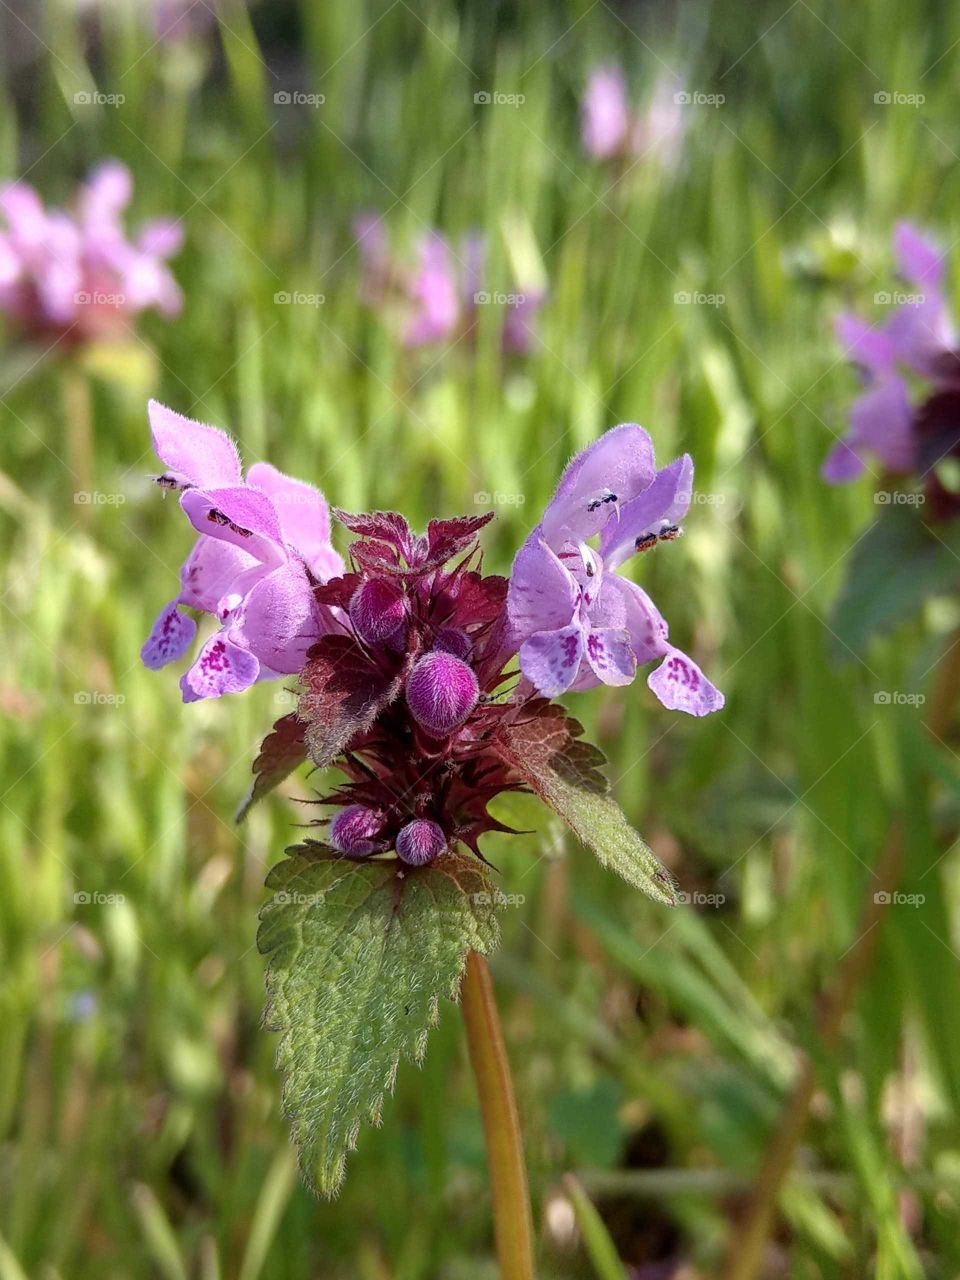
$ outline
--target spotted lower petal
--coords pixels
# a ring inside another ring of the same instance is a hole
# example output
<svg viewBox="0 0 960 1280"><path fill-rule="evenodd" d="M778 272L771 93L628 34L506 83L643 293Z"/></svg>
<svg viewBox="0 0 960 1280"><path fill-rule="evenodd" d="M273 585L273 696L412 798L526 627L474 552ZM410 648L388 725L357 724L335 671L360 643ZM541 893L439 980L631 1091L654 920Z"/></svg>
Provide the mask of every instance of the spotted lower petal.
<svg viewBox="0 0 960 1280"><path fill-rule="evenodd" d="M578 623L555 631L541 632L529 638L520 648L519 657L521 672L533 684L540 694L546 697L555 697L566 691L576 679L583 654L584 645L582 629Z"/></svg>
<svg viewBox="0 0 960 1280"><path fill-rule="evenodd" d="M226 631L221 631L207 639L194 663L181 679L180 684L184 702L188 703L206 698L214 698L230 693L241 692L256 682L261 667L255 656L235 643Z"/></svg>
<svg viewBox="0 0 960 1280"><path fill-rule="evenodd" d="M724 705L724 696L704 675L696 663L681 651L668 645L666 656L660 666L648 676L648 685L665 707L672 710L680 710L695 716L703 716L721 709Z"/></svg>
<svg viewBox="0 0 960 1280"><path fill-rule="evenodd" d="M182 657L192 643L196 633L196 624L194 620L179 610L175 599L165 606L154 623L148 638L141 650L141 659L149 670L157 670Z"/></svg>
<svg viewBox="0 0 960 1280"><path fill-rule="evenodd" d="M584 659L602 683L612 686L624 686L631 683L636 673L636 660L631 647L629 633L625 630L607 628L590 630L586 633L584 647Z"/></svg>

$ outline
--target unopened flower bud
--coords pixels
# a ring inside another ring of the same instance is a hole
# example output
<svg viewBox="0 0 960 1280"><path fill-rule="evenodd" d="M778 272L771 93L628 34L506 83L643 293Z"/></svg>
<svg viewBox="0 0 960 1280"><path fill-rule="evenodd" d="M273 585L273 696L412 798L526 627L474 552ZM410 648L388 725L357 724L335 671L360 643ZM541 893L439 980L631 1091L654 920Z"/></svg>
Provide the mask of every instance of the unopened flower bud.
<svg viewBox="0 0 960 1280"><path fill-rule="evenodd" d="M373 646L385 643L397 643L407 620L407 603L403 590L398 584L386 579L375 578L367 581L357 588L350 602L349 611L351 622L356 632L365 643Z"/></svg>
<svg viewBox="0 0 960 1280"><path fill-rule="evenodd" d="M441 651L433 651L420 658L414 667L407 681L406 692L407 703L414 718L428 733L436 737L445 737L466 720L477 703L479 694L478 682L472 670L465 662L451 654Z"/></svg>
<svg viewBox="0 0 960 1280"><path fill-rule="evenodd" d="M467 633L459 628L453 627L446 627L437 631L434 636L434 649L446 652L466 661L472 656L473 644Z"/></svg>
<svg viewBox="0 0 960 1280"><path fill-rule="evenodd" d="M377 851L383 847L383 842L376 839L383 825L383 817L378 811L362 805L351 805L341 810L332 821L330 829L330 842L339 852L349 855L364 855Z"/></svg>
<svg viewBox="0 0 960 1280"><path fill-rule="evenodd" d="M398 833L395 845L397 854L402 861L414 866L422 866L431 862L445 849L447 841L443 829L434 821L427 819L415 819L404 826Z"/></svg>

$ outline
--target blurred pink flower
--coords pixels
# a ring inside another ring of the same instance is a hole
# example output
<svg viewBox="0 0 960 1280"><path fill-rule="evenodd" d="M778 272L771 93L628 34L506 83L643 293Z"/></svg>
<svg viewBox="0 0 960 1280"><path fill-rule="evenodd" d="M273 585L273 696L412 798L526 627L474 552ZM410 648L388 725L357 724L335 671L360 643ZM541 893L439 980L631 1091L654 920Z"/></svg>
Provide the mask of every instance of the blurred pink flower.
<svg viewBox="0 0 960 1280"><path fill-rule="evenodd" d="M672 167L679 159L687 124L679 81L671 74L663 74L656 81L649 101L643 109L635 112L631 109L624 76L618 67L604 67L593 72L587 82L581 109L582 126L581 135L585 151L592 159L603 160L626 156L654 159L665 167Z"/></svg>
<svg viewBox="0 0 960 1280"><path fill-rule="evenodd" d="M392 304L401 312L403 341L409 347L431 346L473 337L479 305L499 305L503 314L500 333L502 350L524 354L530 351L536 340L532 320L546 298L543 289L531 287L506 294L486 288L486 245L483 237L475 232L464 236L456 249L442 233L432 229L420 238L415 267L391 254L382 219L374 215L363 215L353 223L361 260L360 300L375 310Z"/></svg>
<svg viewBox="0 0 960 1280"><path fill-rule="evenodd" d="M97 167L80 189L71 212L45 207L35 189L20 181L0 187L0 308L33 334L54 335L78 342L122 328L126 319L153 307L165 316L177 315L182 305L182 294L165 261L177 252L183 238L177 221L164 218L145 223L134 240L127 237L121 218L132 197L133 185L129 169L110 159Z"/></svg>

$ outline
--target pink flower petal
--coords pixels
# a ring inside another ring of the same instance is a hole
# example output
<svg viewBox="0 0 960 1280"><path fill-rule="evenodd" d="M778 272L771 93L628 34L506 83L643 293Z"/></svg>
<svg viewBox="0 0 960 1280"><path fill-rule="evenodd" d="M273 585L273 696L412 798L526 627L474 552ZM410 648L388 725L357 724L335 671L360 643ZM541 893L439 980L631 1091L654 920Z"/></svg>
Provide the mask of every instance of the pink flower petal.
<svg viewBox="0 0 960 1280"><path fill-rule="evenodd" d="M194 663L184 675L180 682L184 702L191 702L206 698L218 697L228 693L240 692L256 682L260 668L256 657L233 642L226 631L221 631L207 639Z"/></svg>
<svg viewBox="0 0 960 1280"><path fill-rule="evenodd" d="M253 569L258 569L262 575L266 571L261 563L247 552L219 539L201 534L181 570L181 603L209 613L218 613L218 603L224 595L235 588L238 579Z"/></svg>
<svg viewBox="0 0 960 1280"><path fill-rule="evenodd" d="M652 483L636 497L620 507L618 515L608 521L601 536L601 553L608 569L614 569L636 552L638 539L648 534L658 532L663 526L676 524L686 513L692 500L693 464L689 455L685 454L658 472Z"/></svg>
<svg viewBox="0 0 960 1280"><path fill-rule="evenodd" d="M216 487L239 484L241 477L241 465L236 447L227 435L217 428L191 420L151 399L148 409L154 450L168 469L183 483L199 486Z"/></svg>
<svg viewBox="0 0 960 1280"><path fill-rule="evenodd" d="M177 608L177 601L172 601L164 607L154 623L149 636L141 650L141 658L147 669L156 670L182 657L192 642L196 633L196 622Z"/></svg>
<svg viewBox="0 0 960 1280"><path fill-rule="evenodd" d="M725 701L723 694L705 677L699 667L686 655L672 646L668 646L666 657L659 667L648 676L648 685L665 707L672 710L680 710L695 716L702 716L721 709Z"/></svg>
<svg viewBox="0 0 960 1280"><path fill-rule="evenodd" d="M579 593L576 580L555 554L539 537L536 530L527 539L514 559L507 601L507 611L515 646L540 631L553 631L568 625L575 614Z"/></svg>
<svg viewBox="0 0 960 1280"><path fill-rule="evenodd" d="M582 629L578 623L558 630L540 632L526 640L519 650L520 667L523 674L544 697L555 697L566 691L577 677L584 649Z"/></svg>
<svg viewBox="0 0 960 1280"><path fill-rule="evenodd" d="M276 510L283 539L289 546L295 549L321 581L327 581L331 567L342 568L342 562L330 546L330 522L328 505L322 493L314 486L287 476L268 463L260 462L250 467L247 474L247 483L265 492L271 500Z"/></svg>
<svg viewBox="0 0 960 1280"><path fill-rule="evenodd" d="M895 228L893 242L898 272L912 284L936 289L942 281L944 272L944 256L936 243L926 237L910 222L899 222Z"/></svg>
<svg viewBox="0 0 960 1280"><path fill-rule="evenodd" d="M567 540L584 540L601 530L616 514L617 507L635 497L651 483L656 473L652 440L646 431L637 424L622 424L608 431L569 463L562 476L554 498L545 510L542 524L544 540L557 550Z"/></svg>
<svg viewBox="0 0 960 1280"><path fill-rule="evenodd" d="M624 686L630 684L635 676L637 663L630 645L629 634L624 630L605 628L589 630L586 634L584 648L584 659L602 683L612 686Z"/></svg>
<svg viewBox="0 0 960 1280"><path fill-rule="evenodd" d="M277 564L284 560L286 555L277 512L268 496L260 490L243 485L224 488L187 489L181 497L181 505L197 532L230 543L265 563Z"/></svg>
<svg viewBox="0 0 960 1280"><path fill-rule="evenodd" d="M302 566L295 559L276 569L258 582L249 592L243 602L237 624L251 653L272 670L284 674L293 674L301 671L305 664L307 651L319 638L323 631L319 609Z"/></svg>

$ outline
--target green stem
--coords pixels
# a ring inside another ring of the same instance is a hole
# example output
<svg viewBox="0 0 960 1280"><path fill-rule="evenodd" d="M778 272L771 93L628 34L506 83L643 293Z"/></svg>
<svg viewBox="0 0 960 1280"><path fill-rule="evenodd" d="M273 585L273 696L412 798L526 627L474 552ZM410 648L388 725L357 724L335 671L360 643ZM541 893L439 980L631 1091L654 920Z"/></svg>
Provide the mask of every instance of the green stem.
<svg viewBox="0 0 960 1280"><path fill-rule="evenodd" d="M734 1235L723 1280L756 1280L762 1268L767 1242L774 1224L779 1193L791 1169L807 1120L816 1082L813 1061L804 1058L798 1079L764 1155L741 1226ZM856 933L857 940L844 955L834 983L823 998L816 1030L823 1049L831 1052L839 1041L841 1026L871 966L881 926L892 892L897 886L903 868L904 834L901 818L893 818L886 844L869 882ZM949 730L960 689L960 633L954 636L943 657L926 725L929 734L940 741ZM878 901L877 885L886 891L886 901Z"/></svg>
<svg viewBox="0 0 960 1280"><path fill-rule="evenodd" d="M461 1002L471 1062L477 1083L489 1163L496 1244L501 1280L533 1280L533 1231L528 1184L518 1116L509 1063L489 970L483 956L470 950L461 992Z"/></svg>

